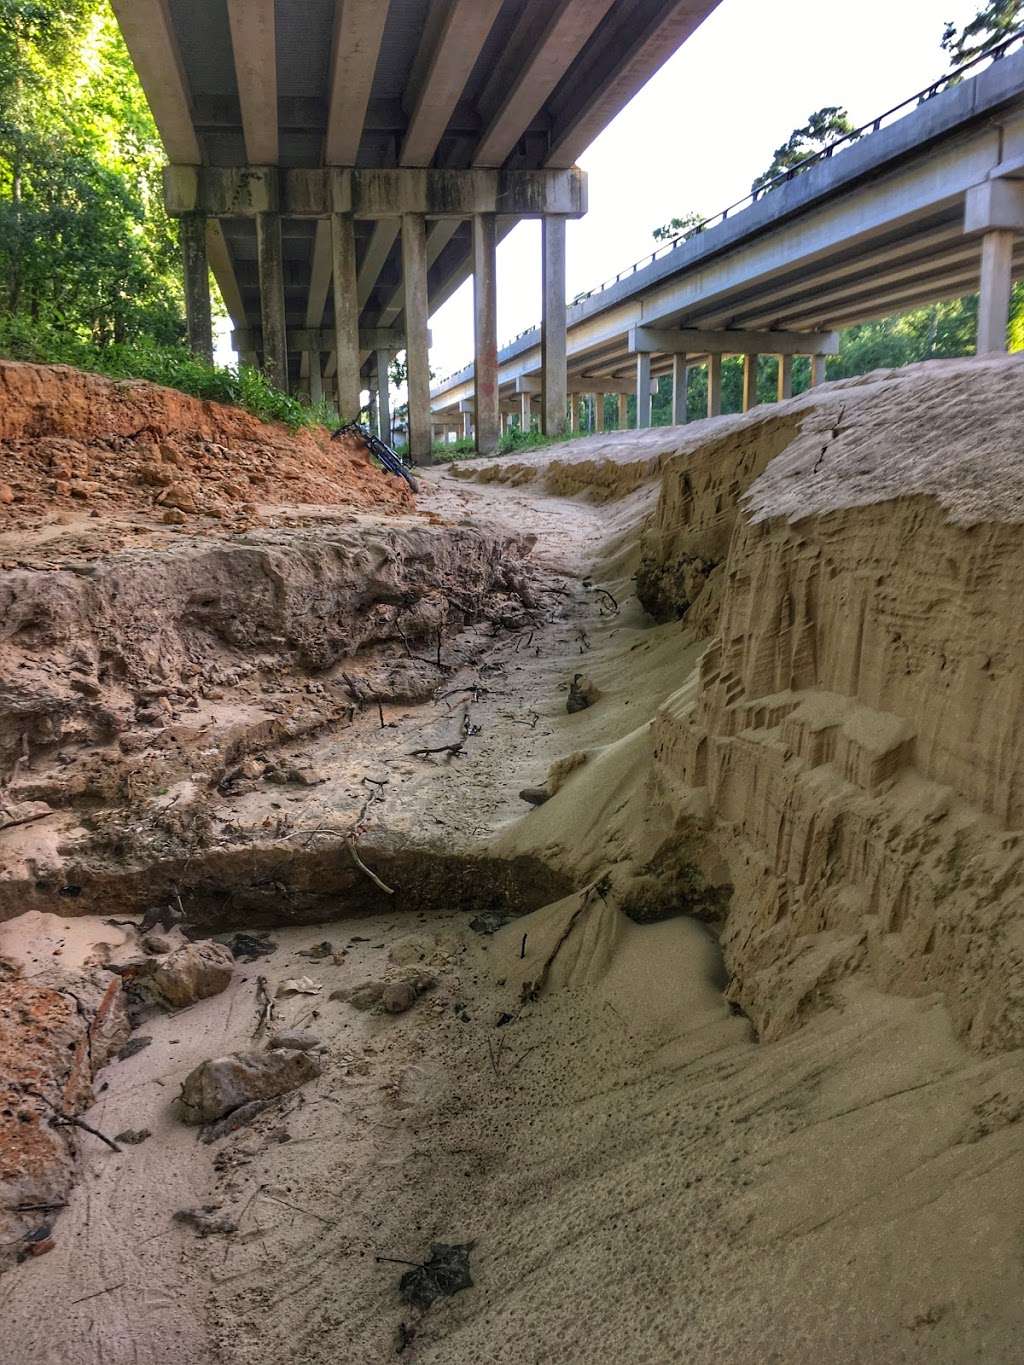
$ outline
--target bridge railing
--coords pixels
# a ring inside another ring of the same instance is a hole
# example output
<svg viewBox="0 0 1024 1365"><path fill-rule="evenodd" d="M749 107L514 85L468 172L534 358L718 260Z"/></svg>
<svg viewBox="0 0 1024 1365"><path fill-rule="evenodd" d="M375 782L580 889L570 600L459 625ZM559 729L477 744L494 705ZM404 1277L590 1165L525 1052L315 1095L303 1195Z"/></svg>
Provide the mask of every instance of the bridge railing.
<svg viewBox="0 0 1024 1365"><path fill-rule="evenodd" d="M861 126L835 139L825 147L809 155L718 212L688 227L616 274L613 278L575 296L570 303L581 303L613 287L642 269L667 256L695 237L758 202L774 189L792 180L816 163L829 159L837 152L903 116L909 110L920 106L960 82L965 74L998 61L1019 45L1024 46L1024 25L991 48L975 57ZM534 324L503 343L499 349L504 349L536 330L539 324ZM461 371L457 371L437 382L442 386Z"/></svg>

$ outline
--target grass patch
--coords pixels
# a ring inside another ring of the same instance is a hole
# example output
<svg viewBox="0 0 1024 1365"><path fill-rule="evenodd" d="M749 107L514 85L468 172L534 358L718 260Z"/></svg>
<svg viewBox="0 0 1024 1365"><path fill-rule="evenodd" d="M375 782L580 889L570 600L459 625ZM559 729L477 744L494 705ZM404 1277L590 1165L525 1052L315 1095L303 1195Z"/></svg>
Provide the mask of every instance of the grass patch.
<svg viewBox="0 0 1024 1365"><path fill-rule="evenodd" d="M528 452L577 438L581 433L565 432L556 436L548 436L536 431L524 432L515 427L501 437L495 455L500 456L521 452ZM435 463L451 463L486 457L478 455L472 438L460 438L454 442L435 441L433 447L433 458Z"/></svg>
<svg viewBox="0 0 1024 1365"><path fill-rule="evenodd" d="M238 406L265 421L281 421L293 429L316 426L335 427L340 424L336 409L325 401L313 406L274 387L260 371L243 366L238 368L213 365L181 346L163 345L148 341L136 341L99 347L60 329L15 315L0 317L0 357L48 364L66 364L115 379L144 379L172 388L197 398Z"/></svg>

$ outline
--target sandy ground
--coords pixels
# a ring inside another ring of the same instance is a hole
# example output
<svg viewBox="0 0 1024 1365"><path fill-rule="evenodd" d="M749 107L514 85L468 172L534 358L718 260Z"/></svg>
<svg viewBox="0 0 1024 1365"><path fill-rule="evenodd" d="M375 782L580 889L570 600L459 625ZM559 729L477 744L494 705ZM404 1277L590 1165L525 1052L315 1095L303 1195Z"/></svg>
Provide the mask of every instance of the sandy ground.
<svg viewBox="0 0 1024 1365"><path fill-rule="evenodd" d="M435 1365L613 1362L854 1363L1019 1361L1024 1259L1019 1197L1024 1129L1012 1121L1022 1082L1019 1055L978 1058L960 1048L938 997L905 999L847 986L802 1030L762 1046L724 1000L721 959L710 931L686 918L641 927L578 895L485 937L470 930L457 905L426 918L401 914L400 890L389 914L276 932L272 957L240 968L224 994L143 1027L153 1044L107 1070L89 1121L106 1133L149 1126L152 1137L118 1155L83 1135L81 1179L58 1225L56 1250L0 1279L5 1348L12 1360L99 1365L311 1365L399 1360ZM649 626L631 594L632 554L624 537L651 502L649 487L604 508L528 485L475 487L432 473L436 511L506 519L538 534L537 557L578 586L529 650L495 643L493 692L471 708L482 729L460 761L409 762L404 751L452 730L452 715L423 709L349 763L389 762L403 776L378 817L400 829L431 817L457 847L499 836L499 846L565 856L573 843L578 871L657 841L644 798L651 717L701 651L681 652L681 625ZM281 1002L281 1021L315 1028L329 1047L322 1077L247 1128L210 1147L174 1118L170 1101L192 1065L251 1042L257 977L311 976L322 990ZM376 1257L421 1261L433 1242L470 1243L474 1287L419 1313L398 1299L399 1266ZM326 998L335 986L397 975L411 963L437 974L440 985L404 1017L375 1017ZM45 954L48 941L69 961L115 931L98 919L34 920L0 926L0 951ZM557 800L523 817L518 787L542 781L553 761L580 750L589 757ZM170 1219L176 1209L215 1202L237 1219L237 1234L204 1240ZM522 1005L520 997L577 911L579 916L540 999ZM602 695L590 710L567 717L564 687L584 667ZM343 958L311 961L298 952L326 938ZM615 594L618 614L603 613L585 575ZM324 739L317 764L341 764L341 741Z"/></svg>

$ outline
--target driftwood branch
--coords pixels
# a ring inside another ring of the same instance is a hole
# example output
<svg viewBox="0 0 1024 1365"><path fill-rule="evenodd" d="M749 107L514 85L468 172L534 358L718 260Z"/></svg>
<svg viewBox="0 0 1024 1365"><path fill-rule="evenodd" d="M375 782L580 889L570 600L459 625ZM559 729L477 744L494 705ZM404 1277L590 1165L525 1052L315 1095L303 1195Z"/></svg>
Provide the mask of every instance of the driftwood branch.
<svg viewBox="0 0 1024 1365"><path fill-rule="evenodd" d="M362 860L359 855L354 841L350 840L348 846L355 865L365 874L385 893L389 895L394 895L395 891L380 879Z"/></svg>

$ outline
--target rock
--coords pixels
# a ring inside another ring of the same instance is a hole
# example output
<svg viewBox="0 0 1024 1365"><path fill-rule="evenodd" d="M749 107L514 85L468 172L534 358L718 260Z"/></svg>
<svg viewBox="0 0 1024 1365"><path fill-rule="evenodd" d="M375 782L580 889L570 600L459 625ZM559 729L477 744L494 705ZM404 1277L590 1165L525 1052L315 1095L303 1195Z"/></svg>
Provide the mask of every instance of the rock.
<svg viewBox="0 0 1024 1365"><path fill-rule="evenodd" d="M369 1010L379 1007L387 1013L396 1014L405 1012L415 1003L419 995L435 987L438 981L430 974L420 972L396 982L366 982L352 989L338 989L328 998L346 1001L356 1009Z"/></svg>
<svg viewBox="0 0 1024 1365"><path fill-rule="evenodd" d="M253 1101L234 1110L224 1118L216 1122L205 1125L200 1134L201 1141L206 1144L211 1144L232 1133L249 1123L275 1102L274 1098Z"/></svg>
<svg viewBox="0 0 1024 1365"><path fill-rule="evenodd" d="M8 505L14 502L14 492L11 486L6 483L0 483L0 504Z"/></svg>
<svg viewBox="0 0 1024 1365"><path fill-rule="evenodd" d="M287 1093L320 1075L321 1069L317 1060L306 1051L280 1049L267 1052L237 1053L203 1062L190 1073L183 1084L179 1101L181 1117L185 1123L201 1124L218 1120L252 1101L271 1098Z"/></svg>
<svg viewBox="0 0 1024 1365"><path fill-rule="evenodd" d="M530 804L536 806L543 804L550 799L550 794L546 788L542 787L528 787L521 790L519 794L519 798Z"/></svg>
<svg viewBox="0 0 1024 1365"><path fill-rule="evenodd" d="M162 522L169 525L182 525L186 523L187 519L185 514L180 508L169 508L163 513Z"/></svg>
<svg viewBox="0 0 1024 1365"><path fill-rule="evenodd" d="M381 1004L385 1011L391 1014L397 1014L405 1012L415 1004L418 994L415 986L410 980L386 985L381 996Z"/></svg>
<svg viewBox="0 0 1024 1365"><path fill-rule="evenodd" d="M148 953L159 955L169 954L188 944L189 941L177 926L164 931L147 933L142 940L142 947Z"/></svg>
<svg viewBox="0 0 1024 1365"><path fill-rule="evenodd" d="M200 1209L185 1209L174 1212L173 1220L193 1226L198 1236L228 1235L238 1231L238 1224L226 1215L219 1213L214 1209L204 1208Z"/></svg>
<svg viewBox="0 0 1024 1365"><path fill-rule="evenodd" d="M101 695L102 688L96 680L87 677L77 676L70 680L69 685L72 690L86 697L95 698Z"/></svg>
<svg viewBox="0 0 1024 1365"><path fill-rule="evenodd" d="M599 693L592 681L582 675L576 674L571 682L567 700L566 709L569 714L573 714L590 707L598 699Z"/></svg>
<svg viewBox="0 0 1024 1365"><path fill-rule="evenodd" d="M331 993L329 999L345 1001L360 1010L368 1010L373 1008L381 999L384 989L383 983L377 982L368 982L354 988L340 988Z"/></svg>
<svg viewBox="0 0 1024 1365"><path fill-rule="evenodd" d="M234 961L229 949L209 939L179 947L157 961L148 977L148 984L165 1002L175 1008L181 1008L219 993L225 989L231 980L234 968Z"/></svg>
<svg viewBox="0 0 1024 1365"><path fill-rule="evenodd" d="M171 508L176 508L183 512L193 513L197 512L197 505L193 489L187 484L183 482L176 482L167 486L163 493L159 496L158 501Z"/></svg>
<svg viewBox="0 0 1024 1365"><path fill-rule="evenodd" d="M137 1036L128 1040L116 1053L117 1060L126 1060L138 1054L152 1043L152 1036Z"/></svg>
<svg viewBox="0 0 1024 1365"><path fill-rule="evenodd" d="M325 1045L320 1037L311 1030L295 1029L287 1029L274 1033L269 1039L267 1045L268 1050L282 1049L287 1050L314 1051L325 1050Z"/></svg>
<svg viewBox="0 0 1024 1365"><path fill-rule="evenodd" d="M114 1141L121 1144L130 1145L137 1145L147 1140L152 1134L148 1128L136 1129L127 1129L115 1135Z"/></svg>
<svg viewBox="0 0 1024 1365"><path fill-rule="evenodd" d="M93 1077L129 1035L125 995L118 977L100 970L76 971L50 966L28 979L18 976L0 980L0 1265L21 1253L38 1222L38 1212L18 1209L18 1205L62 1204L74 1184L76 1144L68 1142L68 1130L52 1126L53 1107L73 1116L82 1113L93 1102Z"/></svg>

